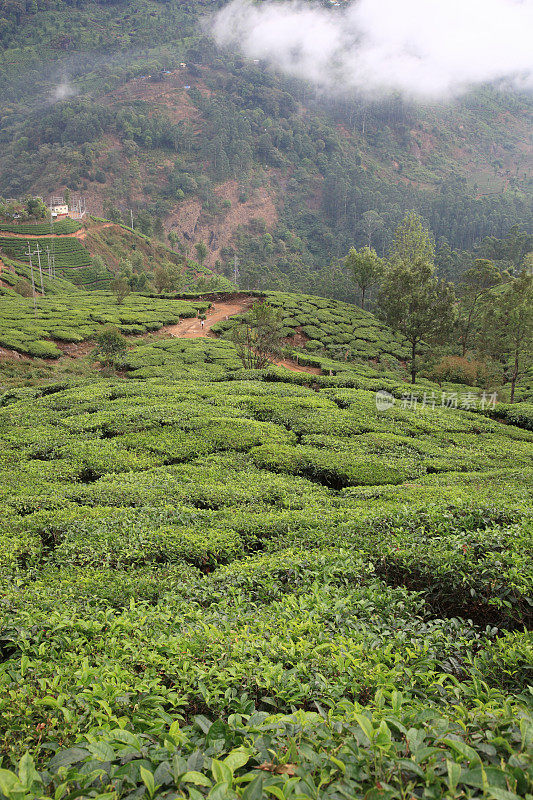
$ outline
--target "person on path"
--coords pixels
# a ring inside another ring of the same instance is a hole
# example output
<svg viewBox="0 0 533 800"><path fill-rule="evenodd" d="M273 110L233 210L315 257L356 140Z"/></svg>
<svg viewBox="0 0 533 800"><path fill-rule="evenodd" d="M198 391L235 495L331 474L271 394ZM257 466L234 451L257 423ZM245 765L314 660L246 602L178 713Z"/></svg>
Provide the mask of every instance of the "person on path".
<svg viewBox="0 0 533 800"><path fill-rule="evenodd" d="M204 320L202 319L200 320L201 324L201 327L203 330L204 326Z"/></svg>

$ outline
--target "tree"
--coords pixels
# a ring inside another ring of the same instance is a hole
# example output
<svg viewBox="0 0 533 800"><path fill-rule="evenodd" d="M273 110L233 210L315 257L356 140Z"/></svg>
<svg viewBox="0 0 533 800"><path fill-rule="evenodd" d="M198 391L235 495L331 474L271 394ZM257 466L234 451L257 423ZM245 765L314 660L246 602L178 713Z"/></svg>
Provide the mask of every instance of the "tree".
<svg viewBox="0 0 533 800"><path fill-rule="evenodd" d="M172 249L174 250L178 242L179 238L176 232L174 231L170 231L168 235L168 239Z"/></svg>
<svg viewBox="0 0 533 800"><path fill-rule="evenodd" d="M104 217L112 222L117 223L123 223L121 212L118 208L108 201L104 201L103 208Z"/></svg>
<svg viewBox="0 0 533 800"><path fill-rule="evenodd" d="M459 311L457 323L462 351L462 357L465 357L466 351L477 323L479 322L483 301L494 287L502 281L501 273L495 266L493 262L487 259L476 259L471 267L463 273L459 286L460 299L459 304Z"/></svg>
<svg viewBox="0 0 533 800"><path fill-rule="evenodd" d="M97 345L94 354L95 359L99 361L101 365L106 368L110 368L116 366L126 352L127 347L127 343L125 338L115 326L106 326L96 338Z"/></svg>
<svg viewBox="0 0 533 800"><path fill-rule="evenodd" d="M92 260L93 266L93 272L95 280L100 280L108 276L108 268L101 256L95 255Z"/></svg>
<svg viewBox="0 0 533 800"><path fill-rule="evenodd" d="M368 245L371 246L373 235L379 230L384 227L385 223L383 218L376 210L372 209L363 213L362 217L361 226L367 238Z"/></svg>
<svg viewBox="0 0 533 800"><path fill-rule="evenodd" d="M415 212L409 212L396 230L390 258L391 263L403 262L408 263L424 262L433 264L435 257L435 243L433 235L428 228L424 227L422 220Z"/></svg>
<svg viewBox="0 0 533 800"><path fill-rule="evenodd" d="M160 294L165 291L170 291L172 287L172 278L168 270L164 266L160 265L156 267L154 272L154 276L153 280L156 291Z"/></svg>
<svg viewBox="0 0 533 800"><path fill-rule="evenodd" d="M450 284L437 278L433 262L434 244L432 234L424 228L420 219L415 214L409 214L400 225L396 233L390 261L385 272L379 296L381 314L387 323L407 339L411 347L411 380L415 383L418 369L417 358L419 346L422 341L436 341L446 336L452 327L454 314L454 293Z"/></svg>
<svg viewBox="0 0 533 800"><path fill-rule="evenodd" d="M46 218L49 212L48 208L42 200L38 198L29 198L25 204L27 216L37 220Z"/></svg>
<svg viewBox="0 0 533 800"><path fill-rule="evenodd" d="M256 302L243 320L237 323L232 333L232 339L236 347L239 356L246 369L263 369L270 363L273 357L279 354L282 341L282 317L280 309L275 309L266 302Z"/></svg>
<svg viewBox="0 0 533 800"><path fill-rule="evenodd" d="M364 308L366 290L371 286L377 283L383 270L383 261L378 256L373 248L367 246L358 251L354 248L351 248L348 255L345 260L345 266L349 269L361 291L361 307Z"/></svg>
<svg viewBox="0 0 533 800"><path fill-rule="evenodd" d="M202 241L195 244L195 248L199 264L203 264L208 254L208 249L206 244Z"/></svg>
<svg viewBox="0 0 533 800"><path fill-rule="evenodd" d="M122 304L124 300L131 292L131 288L126 277L120 276L111 281L111 289L114 293L116 297L117 304Z"/></svg>
<svg viewBox="0 0 533 800"><path fill-rule="evenodd" d="M533 366L533 276L524 271L517 277L493 293L486 304L481 331L480 343L481 349L494 357L509 362L509 380L511 385L510 402L514 402L516 384L519 378Z"/></svg>

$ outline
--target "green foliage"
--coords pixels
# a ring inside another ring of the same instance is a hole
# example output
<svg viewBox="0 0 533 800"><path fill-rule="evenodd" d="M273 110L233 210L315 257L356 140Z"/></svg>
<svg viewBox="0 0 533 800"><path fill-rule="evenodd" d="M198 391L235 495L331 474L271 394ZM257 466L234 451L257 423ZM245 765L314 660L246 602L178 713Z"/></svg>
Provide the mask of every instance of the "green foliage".
<svg viewBox="0 0 533 800"><path fill-rule="evenodd" d="M225 339L155 339L127 351L128 380L95 378L10 390L0 400L0 562L3 578L0 618L0 744L3 754L0 790L6 799L76 792L124 797L135 791L156 797L184 791L194 798L214 791L238 796L287 796L314 791L326 796L369 794L379 782L394 797L431 788L437 797L453 793L525 796L530 789L525 693L530 679L532 605L528 479L532 437L510 417L505 425L478 413L451 408L376 407L374 390L385 387L400 399L405 385L368 367L317 359L326 375L244 370L232 344ZM139 316L187 306L185 302L134 297L124 307ZM95 294L100 313L121 313L109 296ZM328 301L321 301L317 314L333 315ZM313 313L302 299L296 312Z"/></svg>
<svg viewBox="0 0 533 800"><path fill-rule="evenodd" d="M83 292L39 298L37 302L37 318L34 317L32 298L10 297L3 300L0 324L0 346L43 358L57 358L62 353L52 341L42 341L47 339L76 342L93 338L99 331L102 325L114 325L123 333L141 333L160 329L164 325L177 323L181 316L194 316L208 307L208 301L193 301L152 299L138 295L129 295L119 307L111 293L101 292L83 293Z"/></svg>
<svg viewBox="0 0 533 800"><path fill-rule="evenodd" d="M91 287L99 280L94 271L91 255L78 239L74 237L62 237L26 239L4 236L0 236L0 250L6 253L8 257L22 262L29 263L28 246L34 255L32 257L35 269L37 258L36 251L39 246L41 253L41 261L44 273L49 269L47 249L50 255L51 263L55 264L56 274L78 285Z"/></svg>
<svg viewBox="0 0 533 800"><path fill-rule="evenodd" d="M379 298L381 314L388 324L403 335L411 344L411 370L412 382L415 383L418 369L417 360L417 351L421 341L442 340L451 330L454 313L453 305L454 295L451 286L436 277L433 261L435 249L433 239L429 231L425 229L420 218L415 213L409 213L396 231L394 245L389 264L381 284Z"/></svg>
<svg viewBox="0 0 533 800"><path fill-rule="evenodd" d="M345 260L345 265L350 271L361 292L361 307L364 308L365 298L365 293L367 289L377 283L383 270L383 264L373 249L367 246L363 248L358 252L355 248L351 248L349 253Z"/></svg>
<svg viewBox="0 0 533 800"><path fill-rule="evenodd" d="M261 293L270 306L280 309L282 314L283 332L289 345L304 338L306 348L311 352L320 352L335 359L347 361L377 359L383 358L387 354L397 359L407 358L408 353L403 338L393 333L390 328L379 321L373 314L349 304L307 295L299 295L268 291ZM223 321L213 326L213 331L224 336L231 335L235 318L233 320ZM301 363L306 363L305 358Z"/></svg>
<svg viewBox="0 0 533 800"><path fill-rule="evenodd" d="M125 277L117 277L111 282L110 289L114 294L118 305L122 305L126 297L131 293L131 289L129 283Z"/></svg>
<svg viewBox="0 0 533 800"><path fill-rule="evenodd" d="M246 369L264 369L280 352L283 333L281 310L272 307L266 301L255 302L245 318L233 324L231 336L243 365Z"/></svg>
<svg viewBox="0 0 533 800"><path fill-rule="evenodd" d="M96 346L95 356L100 362L104 366L108 367L113 366L124 357L127 348L126 339L122 336L117 328L112 326L106 326L96 337Z"/></svg>
<svg viewBox="0 0 533 800"><path fill-rule="evenodd" d="M44 236L48 234L62 235L76 232L82 227L81 223L68 218L50 223L10 223L0 222L0 232L13 233L25 235Z"/></svg>
<svg viewBox="0 0 533 800"><path fill-rule="evenodd" d="M514 401L516 381L533 366L533 275L529 275L524 271L517 277L506 284L492 297L486 303L484 318L481 326L482 346L483 350L501 359L506 358L509 362L509 376L511 388L510 403Z"/></svg>

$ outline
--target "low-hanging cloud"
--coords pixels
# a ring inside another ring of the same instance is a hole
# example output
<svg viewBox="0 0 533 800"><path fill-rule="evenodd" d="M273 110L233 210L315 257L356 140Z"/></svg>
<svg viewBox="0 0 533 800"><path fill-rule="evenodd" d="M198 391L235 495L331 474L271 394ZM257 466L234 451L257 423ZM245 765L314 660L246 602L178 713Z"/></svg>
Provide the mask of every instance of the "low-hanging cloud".
<svg viewBox="0 0 533 800"><path fill-rule="evenodd" d="M62 82L54 87L52 94L53 94L53 99L57 101L63 100L73 96L76 92L70 84L66 82Z"/></svg>
<svg viewBox="0 0 533 800"><path fill-rule="evenodd" d="M300 77L328 90L342 91L357 90L370 95L398 91L413 98L439 99L461 94L476 84L505 80L521 88L533 89L533 0L358 0L340 8L327 8L297 0L256 4L248 0L233 0L211 19L209 25L211 34L218 44L235 48L249 58L265 60L286 73Z"/></svg>

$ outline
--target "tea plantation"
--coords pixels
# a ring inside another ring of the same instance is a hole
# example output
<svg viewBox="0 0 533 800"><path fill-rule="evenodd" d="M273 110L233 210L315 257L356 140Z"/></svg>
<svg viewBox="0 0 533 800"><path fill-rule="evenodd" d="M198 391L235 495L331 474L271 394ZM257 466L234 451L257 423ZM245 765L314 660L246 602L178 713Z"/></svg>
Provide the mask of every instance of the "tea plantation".
<svg viewBox="0 0 533 800"><path fill-rule="evenodd" d="M276 292L265 292L264 295L269 304L281 311L285 337L298 344L298 337L304 340L306 350L310 352L322 352L333 358L342 359L375 359L388 355L392 360L406 358L409 352L402 338L385 325L381 324L375 315L351 304L306 295ZM231 331L235 321L230 320L221 322L215 327L215 331L221 334Z"/></svg>
<svg viewBox="0 0 533 800"><path fill-rule="evenodd" d="M97 274L92 264L92 258L90 253L77 238L59 236L48 238L36 238L28 239L5 236L0 236L0 249L9 258L24 262L29 263L28 246L34 254L39 246L40 250L43 269L47 264L47 247L54 258L57 275L78 285L91 285L97 282ZM33 255L34 268L37 263L37 256Z"/></svg>
<svg viewBox="0 0 533 800"><path fill-rule="evenodd" d="M31 300L16 295L3 299L0 320L0 346L41 358L59 358L62 352L54 341L78 343L91 338L106 324L116 325L124 334L140 334L158 329L165 325L178 323L181 317L195 317L198 312L206 311L209 301L162 300L146 298L137 294L129 296L120 307L109 292L69 293L64 292L59 295L39 298L37 318Z"/></svg>
<svg viewBox="0 0 533 800"><path fill-rule="evenodd" d="M73 233L81 229L82 225L81 223L70 218L65 218L54 222L30 223L8 223L0 221L0 232L11 233L34 236L43 236L52 233L58 235L63 235Z"/></svg>
<svg viewBox="0 0 533 800"><path fill-rule="evenodd" d="M0 662L0 794L11 800L38 798L215 798L302 800L306 798L493 798L499 800L533 797L532 638L533 602L531 485L533 406L527 402L491 408L459 386L457 408L441 402L441 387L425 382L411 390L395 373L313 356L323 374L292 372L277 366L261 371L244 371L232 343L225 338L169 339L152 337L129 348L120 377L89 376L9 389L0 398ZM205 308L206 302L132 297L112 308L104 293L82 295L74 307L67 296L44 299L38 321L25 314L23 300L2 299L23 335L56 338L59 315L66 338L86 335L115 315L123 331L149 330ZM324 302L326 335L319 324L312 340L320 341L344 324ZM285 296L276 296L289 321L310 327ZM364 318L376 341L393 339L368 315ZM375 391L387 390L390 406L378 411Z"/></svg>

